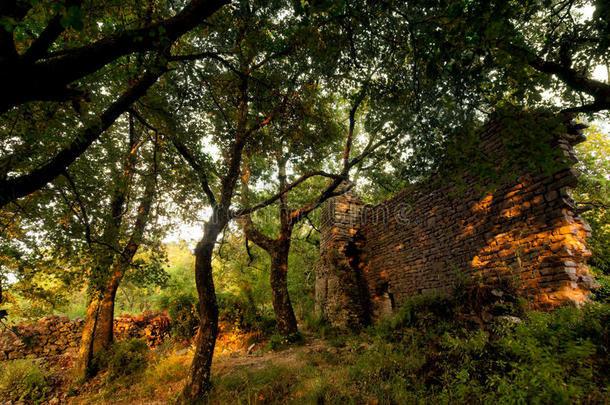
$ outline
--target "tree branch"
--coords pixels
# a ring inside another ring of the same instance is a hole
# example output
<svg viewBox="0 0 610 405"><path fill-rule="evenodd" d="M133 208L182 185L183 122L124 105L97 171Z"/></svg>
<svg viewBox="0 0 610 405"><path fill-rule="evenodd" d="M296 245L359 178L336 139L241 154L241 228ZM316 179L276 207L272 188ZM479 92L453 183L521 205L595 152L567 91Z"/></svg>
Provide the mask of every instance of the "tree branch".
<svg viewBox="0 0 610 405"><path fill-rule="evenodd" d="M183 143L178 140L176 136L169 136L172 143L178 152L185 160L191 167L196 173L199 178L202 188L208 199L210 204L213 208L217 207L217 201L214 194L210 188L208 180L205 169L199 163L195 157Z"/></svg>
<svg viewBox="0 0 610 405"><path fill-rule="evenodd" d="M106 130L114 123L117 118L127 110L132 103L145 94L150 87L154 84L165 70L158 69L146 73L129 89L124 93L104 111L96 122L83 129L72 142L47 163L27 174L6 180L0 181L0 208L12 201L36 191L57 177L84 152Z"/></svg>
<svg viewBox="0 0 610 405"><path fill-rule="evenodd" d="M48 49L65 29L65 28L61 23L62 15L58 13L49 22L43 31L36 40L32 43L28 49L23 55L23 59L29 61L34 61L39 59L44 56ZM65 5L66 9L74 6L79 7L81 6L82 0L68 0Z"/></svg>
<svg viewBox="0 0 610 405"><path fill-rule="evenodd" d="M588 78L578 72L570 67L553 61L546 61L534 53L522 47L509 43L510 52L525 57L527 63L535 69L541 72L555 75L573 90L586 93L595 99L594 103L584 106L567 109L568 111L577 112L591 112L610 109L610 85L604 83L600 81Z"/></svg>
<svg viewBox="0 0 610 405"><path fill-rule="evenodd" d="M165 48L210 16L230 0L192 0L179 14L158 23L112 35L87 45L65 51L61 56L49 58L33 63L25 59L0 59L0 85L3 89L3 98L0 104L0 113L10 108L28 101L39 100L66 100L63 94L69 84L94 72L123 56L133 53Z"/></svg>
<svg viewBox="0 0 610 405"><path fill-rule="evenodd" d="M355 125L355 116L357 111L364 99L366 95L366 84L360 90L355 99L354 103L351 107L349 113L349 125L345 147L343 159L343 175L347 175L350 169L349 162L349 156L351 151L353 136Z"/></svg>
<svg viewBox="0 0 610 405"><path fill-rule="evenodd" d="M323 171L314 171L305 174L298 179L293 182L289 184L282 190L276 194L262 202L252 207L242 209L236 212L232 213L232 217L238 217L247 215L272 204L280 198L280 197L308 179L315 176L320 176L334 179L339 180L339 183L345 179L344 176L327 173Z"/></svg>
<svg viewBox="0 0 610 405"><path fill-rule="evenodd" d="M91 246L92 242L91 237L91 233L90 220L89 222L87 211L79 192L72 178L69 174L67 169L61 174L65 177L69 184L80 208L82 215L79 215L75 212L79 217L82 217L82 221L85 226L85 235L88 245Z"/></svg>

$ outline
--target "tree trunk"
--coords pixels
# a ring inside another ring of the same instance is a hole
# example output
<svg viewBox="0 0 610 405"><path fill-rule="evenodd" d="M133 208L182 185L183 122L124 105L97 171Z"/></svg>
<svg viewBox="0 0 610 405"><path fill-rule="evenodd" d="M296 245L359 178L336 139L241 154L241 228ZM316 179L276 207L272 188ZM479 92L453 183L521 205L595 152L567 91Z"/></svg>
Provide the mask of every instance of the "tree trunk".
<svg viewBox="0 0 610 405"><path fill-rule="evenodd" d="M213 354L218 332L218 309L212 273L212 256L216 240L218 235L226 223L214 223L214 218L206 224L203 238L198 244L195 251L195 272L199 301L199 313L200 323L196 339L196 348L185 387L182 393L181 404L195 404L201 402L209 390L210 386L210 374Z"/></svg>
<svg viewBox="0 0 610 405"><path fill-rule="evenodd" d="M115 299L118 288L123 277L139 247L148 221L156 188L157 164L157 151L158 143L155 141L155 150L151 164L151 172L147 181L142 198L138 207L135 222L129 240L116 258L116 251L108 251L95 269L90 280L89 291L90 297L83 334L79 351L79 358L76 369L78 378L88 378L96 371L91 368L93 358L100 350L109 349L113 341L114 311ZM122 184L118 185L111 204L111 212L110 219L107 223L103 238L109 244L119 237L120 225L123 217L122 212L131 180L132 170L125 170ZM136 163L133 154L137 148L134 132L133 120L130 115L130 145L125 167L130 169Z"/></svg>
<svg viewBox="0 0 610 405"><path fill-rule="evenodd" d="M105 350L109 349L113 342L114 313L115 299L118 288L124 272L120 270L115 270L110 281L101 295L98 312L97 323L94 334L92 347L93 355L104 349Z"/></svg>
<svg viewBox="0 0 610 405"><path fill-rule="evenodd" d="M91 363L94 355L93 350L93 344L98 318L100 304L100 300L98 294L91 294L88 306L80 344L78 356L75 369L76 377L80 379L87 379L91 374Z"/></svg>
<svg viewBox="0 0 610 405"><path fill-rule="evenodd" d="M285 336L298 332L296 319L289 296L287 282L288 257L290 248L293 225L291 214L287 205L287 198L284 194L279 197L280 203L280 229L278 237L274 239L267 236L257 229L249 215L245 216L241 221L242 227L248 239L252 241L266 252L271 257L270 282L271 280L272 301L279 334ZM278 154L278 176L280 191L286 188L286 159ZM249 170L246 165L242 179L242 199L247 206L248 183Z"/></svg>
<svg viewBox="0 0 610 405"><path fill-rule="evenodd" d="M90 286L90 297L85 320L79 351L79 355L76 369L77 377L85 379L94 375L96 370L92 369L92 362L96 354L102 350L107 349L111 346L113 339L114 301L121 277L117 278L117 273L115 273L110 281L101 289L98 287Z"/></svg>
<svg viewBox="0 0 610 405"><path fill-rule="evenodd" d="M298 332L297 323L289 296L287 281L288 256L290 245L290 238L281 238L285 235L281 235L278 241L276 250L268 252L271 257L271 267L270 276L273 306L276 317L278 331L280 335L285 336Z"/></svg>
<svg viewBox="0 0 610 405"><path fill-rule="evenodd" d="M209 187L206 174L199 165L187 153L183 155L187 161L199 174L203 189L213 209L212 214L205 226L203 236L195 251L195 278L199 299L199 312L200 324L196 339L196 348L187 380L179 401L184 404L195 404L203 401L210 388L210 377L213 354L218 332L218 309L212 271L212 256L217 238L231 218L230 207L236 183L239 177L243 150L249 135L253 132L253 128L247 129L248 115L248 97L247 93L248 85L246 74L240 84L241 100L239 106L239 116L235 138L229 154L227 174L221 179L220 201L218 203L212 191Z"/></svg>

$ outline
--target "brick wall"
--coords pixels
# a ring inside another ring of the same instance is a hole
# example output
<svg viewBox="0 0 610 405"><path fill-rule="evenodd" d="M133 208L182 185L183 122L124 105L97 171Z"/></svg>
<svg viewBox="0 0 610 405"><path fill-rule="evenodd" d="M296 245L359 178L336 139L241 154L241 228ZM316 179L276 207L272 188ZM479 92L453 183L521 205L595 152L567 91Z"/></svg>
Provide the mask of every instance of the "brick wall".
<svg viewBox="0 0 610 405"><path fill-rule="evenodd" d="M316 307L318 312L336 324L363 323L391 312L412 295L450 291L459 279L468 278L492 284L502 278L510 278L535 309L550 309L567 302L582 303L596 285L584 261L590 253L584 243L591 230L579 216L569 192L577 184L577 172L570 167L576 161L571 147L584 139L581 130L573 123L568 123L564 133L549 136L551 148L562 153L553 157L552 171L546 171L516 166L511 169L515 175L490 191L481 176L466 168L459 176L461 188L437 175L404 190L388 200L374 206L365 205L353 191L328 201L323 208L321 230L320 260L316 269ZM506 155L506 132L502 123L490 123L479 134L478 150L501 163Z"/></svg>

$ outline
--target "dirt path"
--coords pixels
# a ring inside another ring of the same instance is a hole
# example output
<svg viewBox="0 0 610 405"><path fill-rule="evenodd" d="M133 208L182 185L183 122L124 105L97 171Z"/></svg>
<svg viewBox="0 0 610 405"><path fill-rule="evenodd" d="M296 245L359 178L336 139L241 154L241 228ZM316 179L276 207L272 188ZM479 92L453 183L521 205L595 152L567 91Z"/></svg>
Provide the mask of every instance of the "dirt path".
<svg viewBox="0 0 610 405"><path fill-rule="evenodd" d="M114 387L111 395L102 393L102 389L105 383L102 375L86 384L78 385L81 394L71 397L66 397L65 392L71 384L66 374L66 382L61 390L54 395L58 398L46 403L54 405L58 404L83 405L93 403L108 405L126 404L133 405L153 405L170 403L177 393L181 391L187 371L192 359L193 349L189 348L170 355L181 363L180 376L170 381L164 381L154 392L138 384L123 387L119 386ZM307 336L303 345L290 347L283 350L265 351L262 343L250 353L245 349L235 350L224 347L219 347L220 353L215 354L212 367L213 378L222 377L243 371L259 370L270 365L297 368L304 355L328 351L339 352L340 350L319 339L312 336ZM70 370L66 368L66 373Z"/></svg>
<svg viewBox="0 0 610 405"><path fill-rule="evenodd" d="M222 376L229 373L245 369L259 369L264 367L271 363L275 365L291 365L298 361L299 354L304 353L313 353L331 349L337 350L318 338L308 338L303 346L291 347L285 350L265 352L255 352L251 354L237 352L230 354L219 355L214 359L212 369L213 374Z"/></svg>

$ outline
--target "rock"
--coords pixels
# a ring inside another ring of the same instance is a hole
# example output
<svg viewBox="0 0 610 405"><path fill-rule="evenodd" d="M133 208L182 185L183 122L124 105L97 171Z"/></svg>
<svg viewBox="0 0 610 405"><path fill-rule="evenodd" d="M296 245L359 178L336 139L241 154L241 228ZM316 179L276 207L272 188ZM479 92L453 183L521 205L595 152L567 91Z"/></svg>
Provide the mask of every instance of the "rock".
<svg viewBox="0 0 610 405"><path fill-rule="evenodd" d="M585 274L580 277L580 283L584 285L587 289L592 290L594 290L600 288L601 286L600 284L596 282L594 278L589 274Z"/></svg>
<svg viewBox="0 0 610 405"><path fill-rule="evenodd" d="M9 360L21 358L50 358L57 355L74 356L81 339L84 320L77 318L71 320L66 316L60 316L48 315L34 322L23 322L17 325L16 328L20 337L15 336L11 331L0 329L0 360ZM169 316L165 313L149 312L137 317L127 316L118 317L115 321L115 336L117 340L133 338L142 338L146 339L148 346L153 348L159 345L169 334L171 324Z"/></svg>
<svg viewBox="0 0 610 405"><path fill-rule="evenodd" d="M506 323L511 324L515 324L522 323L522 319L518 317L509 315L505 315L497 317L497 320Z"/></svg>

